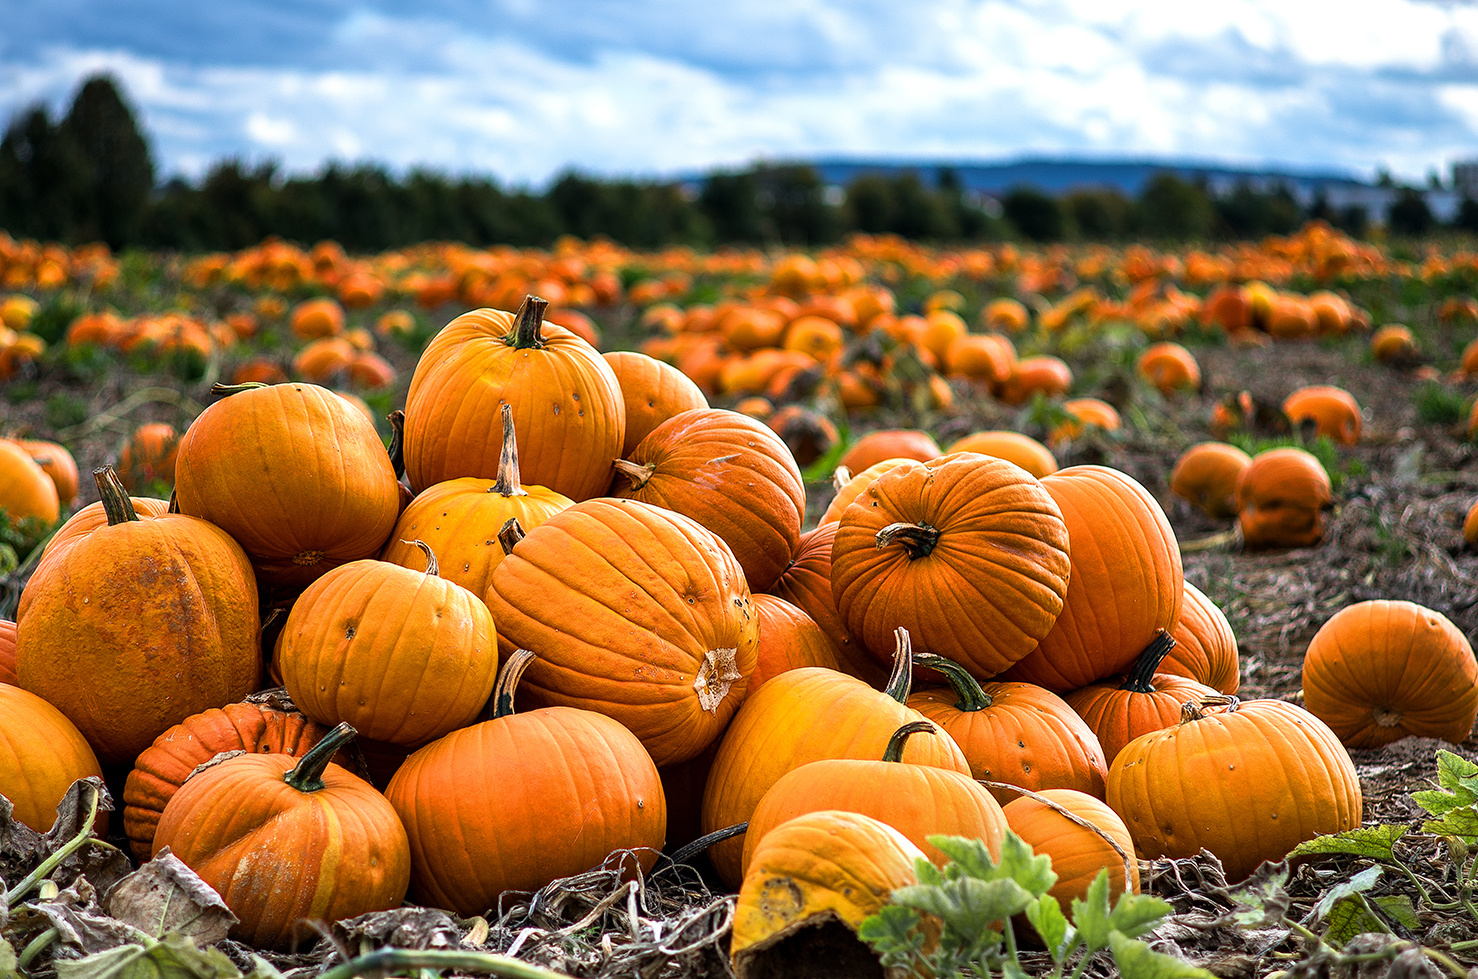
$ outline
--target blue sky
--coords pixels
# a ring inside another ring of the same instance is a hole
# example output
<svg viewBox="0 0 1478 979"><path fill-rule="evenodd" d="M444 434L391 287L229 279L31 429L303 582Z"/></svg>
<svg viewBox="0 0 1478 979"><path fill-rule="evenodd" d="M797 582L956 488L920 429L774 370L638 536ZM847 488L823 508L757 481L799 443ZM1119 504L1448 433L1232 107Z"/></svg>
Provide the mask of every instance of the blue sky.
<svg viewBox="0 0 1478 979"><path fill-rule="evenodd" d="M290 171L313 171L330 159L382 161L398 171L417 165L538 185L568 166L603 175L653 176L775 159L829 157L994 160L1030 154L1202 159L1372 173L1381 165L1413 181L1478 152L1478 6L1422 0L1226 0L1214 5L1176 0L748 0L739 4L682 0L433 0L413 4L381 0L0 0L0 118L41 100L63 110L81 79L100 69L115 73L143 119L163 174L197 175L222 156L279 161Z"/></svg>

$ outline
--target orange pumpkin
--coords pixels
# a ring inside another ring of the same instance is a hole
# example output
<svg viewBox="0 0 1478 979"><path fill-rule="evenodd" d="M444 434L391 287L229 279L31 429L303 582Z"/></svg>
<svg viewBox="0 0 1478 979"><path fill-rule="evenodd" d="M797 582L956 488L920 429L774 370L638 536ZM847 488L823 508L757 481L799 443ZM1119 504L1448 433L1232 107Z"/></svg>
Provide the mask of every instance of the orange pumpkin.
<svg viewBox="0 0 1478 979"><path fill-rule="evenodd" d="M14 522L33 517L48 525L55 523L60 515L60 505L56 484L19 442L0 438L0 507Z"/></svg>
<svg viewBox="0 0 1478 979"><path fill-rule="evenodd" d="M1294 390L1283 402L1283 411L1295 426L1313 425L1315 435L1328 436L1339 444L1352 445L1359 441L1362 425L1361 409L1352 395L1344 389L1329 385L1315 385Z"/></svg>
<svg viewBox="0 0 1478 979"><path fill-rule="evenodd" d="M846 509L877 477L890 470L914 460L903 458L892 458L875 463L856 475L851 475L844 467L840 467L833 473L833 482L836 489L836 494L818 522L818 526L837 522Z"/></svg>
<svg viewBox="0 0 1478 979"><path fill-rule="evenodd" d="M1325 527L1325 511L1332 503L1331 482L1321 463L1311 454L1301 449L1286 447L1261 452L1244 471L1238 483L1238 524L1247 548L1292 547L1312 546L1322 539Z"/></svg>
<svg viewBox="0 0 1478 979"><path fill-rule="evenodd" d="M118 465L119 479L130 492L148 490L157 482L171 487L174 483L180 436L173 426L167 423L158 422L144 424L135 429L120 451Z"/></svg>
<svg viewBox="0 0 1478 979"><path fill-rule="evenodd" d="M1225 615L1217 605L1187 579L1180 617L1172 634L1176 644L1159 666L1160 671L1191 678L1224 694L1236 694L1240 679L1237 640Z"/></svg>
<svg viewBox="0 0 1478 979"><path fill-rule="evenodd" d="M1073 374L1067 364L1058 357L1044 355L1025 357L1018 361L1014 371L997 393L999 398L1008 405L1022 405L1039 393L1048 398L1056 398L1068 392L1073 382Z"/></svg>
<svg viewBox="0 0 1478 979"><path fill-rule="evenodd" d="M0 620L0 684L18 685L18 677L16 671L16 622L8 620Z"/></svg>
<svg viewBox="0 0 1478 979"><path fill-rule="evenodd" d="M783 672L805 666L838 669L838 656L830 640L817 624L805 612L788 602L768 594L754 594L751 601L760 627L755 670L750 679L749 690L750 695L766 681Z"/></svg>
<svg viewBox="0 0 1478 979"><path fill-rule="evenodd" d="M57 807L74 781L89 777L102 778L102 770L93 751L80 731L64 714L41 697L9 683L0 683L0 791L12 803L14 819L40 833L48 831L54 823ZM97 832L106 834L107 816L103 811L98 817Z"/></svg>
<svg viewBox="0 0 1478 979"><path fill-rule="evenodd" d="M681 412L709 407L707 400L696 384L675 367L640 353L621 351L602 354L617 380L625 404L626 428L620 455L627 459L643 438L663 422Z"/></svg>
<svg viewBox="0 0 1478 979"><path fill-rule="evenodd" d="M1179 390L1200 388L1201 372L1197 362L1189 350L1177 343L1167 341L1150 345L1140 355L1136 362L1136 373L1163 395L1168 396Z"/></svg>
<svg viewBox="0 0 1478 979"><path fill-rule="evenodd" d="M1003 459L1019 466L1039 479L1057 471L1059 467L1055 458L1046 446L1029 436L1013 431L978 431L960 439L948 446L947 453L971 452Z"/></svg>
<svg viewBox="0 0 1478 979"><path fill-rule="evenodd" d="M1133 840L1122 819L1102 799L1070 789L1045 789L1038 793L1041 799L1021 796L1006 804L1003 811L1010 829L1023 839L1036 854L1050 856L1057 881L1048 893L1069 908L1074 900L1085 900L1088 888L1101 871L1107 870L1110 902L1123 892L1139 893L1140 880ZM1092 828L1084 826L1070 816L1089 824Z"/></svg>
<svg viewBox="0 0 1478 979"><path fill-rule="evenodd" d="M1122 421L1116 409L1104 401L1094 398L1080 398L1063 402L1063 408L1070 417L1052 430L1048 435L1047 444L1054 447L1062 443L1079 437L1090 427L1105 431L1116 431L1122 427Z"/></svg>
<svg viewBox="0 0 1478 979"><path fill-rule="evenodd" d="M838 612L832 589L832 548L838 527L837 522L823 524L802 535L795 558L772 589L771 593L797 606L814 620L831 641L838 655L842 671L878 688L882 687L889 674L850 633Z"/></svg>
<svg viewBox="0 0 1478 979"><path fill-rule="evenodd" d="M77 494L79 486L79 475L75 459L65 447L53 441L20 439L19 443L51 479L56 488L60 507L64 509L69 508Z"/></svg>
<svg viewBox="0 0 1478 979"><path fill-rule="evenodd" d="M1251 457L1239 448L1224 442L1208 441L1191 446L1177 459L1170 476L1170 491L1213 519L1233 518L1237 512L1236 489L1242 473L1251 462Z"/></svg>
<svg viewBox="0 0 1478 979"><path fill-rule="evenodd" d="M869 433L850 446L838 464L854 473L859 473L884 460L896 458L912 459L922 462L933 460L943 454L938 445L927 433L916 430L882 430Z"/></svg>

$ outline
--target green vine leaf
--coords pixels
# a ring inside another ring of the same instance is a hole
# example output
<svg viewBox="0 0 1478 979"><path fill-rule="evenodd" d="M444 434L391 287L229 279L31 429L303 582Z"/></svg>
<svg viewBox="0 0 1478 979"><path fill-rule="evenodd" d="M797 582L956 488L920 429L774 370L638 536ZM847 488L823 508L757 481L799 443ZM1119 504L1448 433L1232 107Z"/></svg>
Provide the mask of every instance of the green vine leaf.
<svg viewBox="0 0 1478 979"><path fill-rule="evenodd" d="M1393 845L1406 834L1408 827L1401 825L1384 824L1370 827L1364 827L1315 838L1299 845L1288 855L1290 859L1295 857L1328 854L1349 854L1389 862L1396 860Z"/></svg>
<svg viewBox="0 0 1478 979"><path fill-rule="evenodd" d="M1069 924L1057 899L1045 893L1025 909L1025 915L1041 939L1055 962L1062 962L1077 940L1076 930Z"/></svg>
<svg viewBox="0 0 1478 979"><path fill-rule="evenodd" d="M1109 934L1109 943L1115 963L1123 979L1214 979L1213 974L1205 969L1175 957L1154 951L1144 942L1127 937L1116 931Z"/></svg>
<svg viewBox="0 0 1478 979"><path fill-rule="evenodd" d="M1410 896L1406 894L1396 894L1373 897L1371 901L1391 919L1403 927L1412 930L1420 929L1421 925L1415 906Z"/></svg>
<svg viewBox="0 0 1478 979"><path fill-rule="evenodd" d="M1238 924L1247 928L1279 927L1291 904L1292 899L1286 888L1289 874L1286 862L1271 866L1270 872L1255 874L1253 878L1237 889L1229 892L1228 897L1236 906L1231 918Z"/></svg>

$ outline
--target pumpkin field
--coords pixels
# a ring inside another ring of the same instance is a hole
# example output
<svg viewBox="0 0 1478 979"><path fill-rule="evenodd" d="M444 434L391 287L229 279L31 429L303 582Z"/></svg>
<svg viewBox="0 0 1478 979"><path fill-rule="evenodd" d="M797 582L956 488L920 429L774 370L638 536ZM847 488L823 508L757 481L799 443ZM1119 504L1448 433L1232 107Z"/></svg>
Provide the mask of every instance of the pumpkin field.
<svg viewBox="0 0 1478 979"><path fill-rule="evenodd" d="M179 255L0 239L0 977L785 976L1467 977L1478 973L1478 477L1478 254L1469 239L1361 240L1314 221L1292 235L1230 245L933 245L860 234L829 250L634 251L603 240L561 239L549 250L431 244L366 256L272 239L239 252Z"/></svg>

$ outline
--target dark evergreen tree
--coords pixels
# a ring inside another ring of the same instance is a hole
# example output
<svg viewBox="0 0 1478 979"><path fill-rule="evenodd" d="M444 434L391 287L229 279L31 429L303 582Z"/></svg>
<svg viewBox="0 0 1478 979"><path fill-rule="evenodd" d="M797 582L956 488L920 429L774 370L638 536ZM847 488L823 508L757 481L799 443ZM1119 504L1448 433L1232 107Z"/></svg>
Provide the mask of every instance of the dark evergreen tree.
<svg viewBox="0 0 1478 979"><path fill-rule="evenodd" d="M1478 233L1478 202L1471 198L1466 197L1462 200L1453 222L1454 227L1469 232Z"/></svg>
<svg viewBox="0 0 1478 979"><path fill-rule="evenodd" d="M1172 173L1162 172L1151 178L1139 196L1135 207L1137 231L1152 237L1178 239L1205 238L1211 232L1214 216L1213 204L1204 188L1184 180Z"/></svg>
<svg viewBox="0 0 1478 979"><path fill-rule="evenodd" d="M103 240L116 249L137 241L155 180L155 170L149 146L111 76L99 74L84 81L59 129L61 138L73 146L84 171L78 201L76 222L68 238L74 241Z"/></svg>
<svg viewBox="0 0 1478 979"><path fill-rule="evenodd" d="M1033 187L1019 186L1010 189L1002 200L1002 208L1005 217L1020 234L1035 241L1061 240L1065 231L1062 209L1056 199Z"/></svg>
<svg viewBox="0 0 1478 979"><path fill-rule="evenodd" d="M18 236L75 243L80 210L87 186L86 166L74 143L63 137L42 105L25 111L13 121L0 141L0 227Z"/></svg>
<svg viewBox="0 0 1478 979"><path fill-rule="evenodd" d="M1428 233L1436 223L1422 193L1414 188L1402 187L1387 212L1387 224L1391 231L1396 234L1416 237Z"/></svg>
<svg viewBox="0 0 1478 979"><path fill-rule="evenodd" d="M1062 199L1062 208L1080 236L1090 240L1112 240L1121 238L1127 234L1131 221L1133 205L1121 192L1111 188L1084 189L1071 192Z"/></svg>

